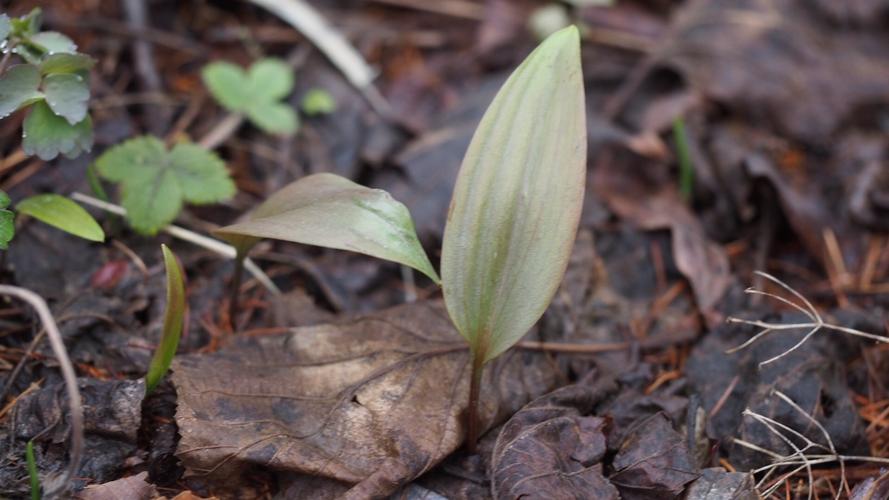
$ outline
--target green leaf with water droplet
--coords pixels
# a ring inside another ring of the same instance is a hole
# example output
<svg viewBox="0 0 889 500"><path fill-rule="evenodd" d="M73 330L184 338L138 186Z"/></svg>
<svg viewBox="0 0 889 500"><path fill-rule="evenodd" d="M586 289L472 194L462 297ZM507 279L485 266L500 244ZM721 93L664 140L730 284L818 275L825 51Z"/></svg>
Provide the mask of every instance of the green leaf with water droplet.
<svg viewBox="0 0 889 500"><path fill-rule="evenodd" d="M92 241L103 242L105 237L104 232L101 227L87 211L75 202L66 197L54 194L43 194L29 197L16 204L16 210L21 214L28 215L42 222L79 237Z"/></svg>
<svg viewBox="0 0 889 500"><path fill-rule="evenodd" d="M38 89L40 82L40 72L34 65L16 65L9 68L0 79L0 118L4 118L20 108L41 99L43 95Z"/></svg>
<svg viewBox="0 0 889 500"><path fill-rule="evenodd" d="M231 243L243 253L262 238L268 238L352 251L407 265L425 274L437 283L439 278L418 240L408 209L383 190L367 188L335 174L321 173L305 177L281 189L258 207L246 221L217 230L215 234Z"/></svg>
<svg viewBox="0 0 889 500"><path fill-rule="evenodd" d="M53 159L60 154L70 158L78 156L83 152L91 150L93 142L93 131L91 118L87 115L84 119L77 123L72 125L64 118L56 115L45 102L41 101L34 104L24 122L22 148L27 155L36 155L46 161Z"/></svg>
<svg viewBox="0 0 889 500"><path fill-rule="evenodd" d="M75 74L52 74L45 77L43 83L43 89L46 101L50 108L55 114L64 118L72 125L84 120L87 114L90 95L88 83L79 75Z"/></svg>
<svg viewBox="0 0 889 500"><path fill-rule="evenodd" d="M460 333L467 339L476 358L486 362L502 353L520 339L542 315L559 285L567 265L580 217L585 183L587 145L583 80L581 73L579 32L574 26L552 34L515 70L500 90L480 122L463 161L454 191L444 236L441 266L445 302L450 316Z"/></svg>

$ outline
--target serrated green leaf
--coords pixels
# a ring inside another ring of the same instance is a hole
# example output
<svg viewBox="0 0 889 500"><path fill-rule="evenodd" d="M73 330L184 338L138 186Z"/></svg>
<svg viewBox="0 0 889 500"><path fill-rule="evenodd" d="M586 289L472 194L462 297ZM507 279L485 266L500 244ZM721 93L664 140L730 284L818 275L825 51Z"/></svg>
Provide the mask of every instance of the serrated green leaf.
<svg viewBox="0 0 889 500"><path fill-rule="evenodd" d="M281 189L259 206L247 221L220 229L214 232L244 252L262 237L352 251L404 264L424 273L438 284L439 278L418 240L413 223L407 208L384 191L365 187L333 174L321 173L305 177Z"/></svg>
<svg viewBox="0 0 889 500"><path fill-rule="evenodd" d="M574 26L552 34L517 68L500 90L483 117L467 151L456 184L444 236L441 266L447 310L460 333L468 340L475 356L487 362L509 348L529 330L546 309L564 274L579 221L585 184L586 158L585 104L580 62L579 33Z"/></svg>
<svg viewBox="0 0 889 500"><path fill-rule="evenodd" d="M10 67L0 79L0 118L4 118L20 108L42 98L42 94L38 90L40 79L39 71L36 66L24 64Z"/></svg>
<svg viewBox="0 0 889 500"><path fill-rule="evenodd" d="M285 62L272 58L266 58L257 61L251 65L247 75L250 95L268 102L280 100L288 95L292 91L294 83L293 71Z"/></svg>
<svg viewBox="0 0 889 500"><path fill-rule="evenodd" d="M40 72L45 75L47 74L70 73L81 73L91 68L95 61L90 57L83 54L59 53L48 55L41 63L40 66Z"/></svg>
<svg viewBox="0 0 889 500"><path fill-rule="evenodd" d="M246 115L253 124L267 132L285 135L294 134L298 126L298 120L294 110L287 104L278 101L291 92L293 85L292 69L284 63L275 59L263 59L254 63L247 71L236 65L226 62L212 62L202 69L202 78L215 99L228 110Z"/></svg>
<svg viewBox="0 0 889 500"><path fill-rule="evenodd" d="M308 91L303 97L301 104L302 111L307 115L311 116L323 114L328 114L334 112L336 108L336 103L332 95L325 89L315 88Z"/></svg>
<svg viewBox="0 0 889 500"><path fill-rule="evenodd" d="M207 64L202 70L202 79L213 96L222 106L231 111L242 112L247 104L244 89L248 85L246 75L241 67L227 62L220 61Z"/></svg>
<svg viewBox="0 0 889 500"><path fill-rule="evenodd" d="M175 355L183 327L186 307L186 300L184 279L182 270L175 256L166 245L161 245L166 272L166 304L163 327L160 341L153 355L145 380L146 394L152 392L161 381L168 370Z"/></svg>
<svg viewBox="0 0 889 500"><path fill-rule="evenodd" d="M4 250L8 248L8 245L15 235L14 214L12 211L5 209L0 209L0 249Z"/></svg>
<svg viewBox="0 0 889 500"><path fill-rule="evenodd" d="M42 222L79 237L92 241L103 242L105 237L104 232L101 227L89 213L78 204L66 197L54 194L43 194L29 197L16 204L16 210L21 214L28 215Z"/></svg>
<svg viewBox="0 0 889 500"><path fill-rule="evenodd" d="M148 135L129 140L108 150L95 163L99 175L121 185L121 203L127 211L127 218L133 228L143 234L152 235L169 223L178 215L184 201L199 204L217 202L230 198L235 193L235 187L228 174L223 163L215 154L191 143L179 143L169 152L159 139Z"/></svg>
<svg viewBox="0 0 889 500"><path fill-rule="evenodd" d="M289 104L256 102L251 106L247 112L248 118L259 128L269 133L284 135L291 135L297 131L299 123L298 118L296 114Z"/></svg>
<svg viewBox="0 0 889 500"><path fill-rule="evenodd" d="M93 142L93 131L91 118L87 115L83 120L76 124L72 125L64 118L56 115L45 102L38 102L31 107L30 112L24 122L22 148L27 155L36 155L47 162L60 154L70 158L74 158L83 152L91 150Z"/></svg>
<svg viewBox="0 0 889 500"><path fill-rule="evenodd" d="M72 125L80 122L86 117L88 109L88 103L90 95L88 83L79 75L75 74L52 74L44 77L43 86L46 102L55 114L64 118Z"/></svg>
<svg viewBox="0 0 889 500"><path fill-rule="evenodd" d="M9 17L5 14L0 14L0 42L4 41L8 37L12 30L12 26Z"/></svg>

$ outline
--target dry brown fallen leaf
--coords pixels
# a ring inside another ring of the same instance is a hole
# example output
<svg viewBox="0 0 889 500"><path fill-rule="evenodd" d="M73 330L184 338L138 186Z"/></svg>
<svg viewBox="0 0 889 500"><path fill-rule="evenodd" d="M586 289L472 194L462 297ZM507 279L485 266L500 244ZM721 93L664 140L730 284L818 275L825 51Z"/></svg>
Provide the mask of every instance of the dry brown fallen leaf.
<svg viewBox="0 0 889 500"><path fill-rule="evenodd" d="M158 493L154 486L147 482L148 474L146 471L136 475L116 480L101 484L88 486L82 491L77 494L77 498L81 500L117 500L121 499L140 500L146 500L156 498Z"/></svg>
<svg viewBox="0 0 889 500"><path fill-rule="evenodd" d="M174 364L173 380L178 393L177 422L182 436L177 453L192 475L204 475L216 482L235 481L244 468L254 466L325 478L353 485L343 498L383 497L427 471L462 445L469 372L467 346L450 324L440 303L413 303L340 323L298 328L289 334L251 339L211 355L181 356ZM482 388L484 429L491 427L555 385L555 371L542 355L512 350L490 365Z"/></svg>

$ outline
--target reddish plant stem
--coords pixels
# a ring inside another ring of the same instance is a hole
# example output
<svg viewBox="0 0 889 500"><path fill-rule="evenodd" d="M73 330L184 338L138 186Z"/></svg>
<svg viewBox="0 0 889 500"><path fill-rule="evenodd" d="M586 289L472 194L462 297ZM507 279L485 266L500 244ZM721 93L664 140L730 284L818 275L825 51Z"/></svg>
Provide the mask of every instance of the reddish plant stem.
<svg viewBox="0 0 889 500"><path fill-rule="evenodd" d="M484 354L476 352L472 352L472 362L469 398L467 412L467 434L466 449L471 454L476 453L480 430L479 414L478 409L480 401L480 389L484 367Z"/></svg>

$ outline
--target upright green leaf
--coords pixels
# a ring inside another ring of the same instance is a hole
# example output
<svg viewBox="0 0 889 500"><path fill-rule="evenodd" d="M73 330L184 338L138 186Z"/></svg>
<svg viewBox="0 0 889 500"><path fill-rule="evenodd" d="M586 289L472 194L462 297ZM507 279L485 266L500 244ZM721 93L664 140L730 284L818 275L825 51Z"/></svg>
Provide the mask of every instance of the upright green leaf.
<svg viewBox="0 0 889 500"><path fill-rule="evenodd" d="M101 227L89 213L78 204L66 197L54 194L43 194L29 197L18 203L16 207L19 213L30 216L47 224L79 237L92 241L103 242L105 237L104 232Z"/></svg>
<svg viewBox="0 0 889 500"><path fill-rule="evenodd" d="M0 79L0 118L4 118L21 107L41 99L43 95L38 89L40 82L40 74L38 68L32 65L16 65L9 68Z"/></svg>
<svg viewBox="0 0 889 500"><path fill-rule="evenodd" d="M154 353L145 378L146 394L150 393L160 382L168 370L178 347L179 341L183 327L184 317L186 307L184 279L182 270L175 256L166 245L161 245L165 264L167 285L166 294L166 306L162 333L160 341Z"/></svg>
<svg viewBox="0 0 889 500"><path fill-rule="evenodd" d="M243 252L263 237L306 244L353 251L400 263L414 268L438 282L439 278L418 240L413 223L407 208L384 191L365 187L333 174L321 173L305 177L278 191L256 209L249 220L217 230L216 234L229 241Z"/></svg>
<svg viewBox="0 0 889 500"><path fill-rule="evenodd" d="M138 232L150 235L171 222L178 214L184 202L203 204L221 201L233 196L235 187L222 161L214 154L197 145L190 143L178 143L169 151L159 139L148 135L129 140L106 151L96 162L98 173L104 178L121 184L122 205L127 211L127 219Z"/></svg>
<svg viewBox="0 0 889 500"><path fill-rule="evenodd" d="M26 445L26 464L29 478L31 497L32 500L41 500L41 491L39 475L34 452L33 440L29 440Z"/></svg>
<svg viewBox="0 0 889 500"><path fill-rule="evenodd" d="M541 316L559 285L567 264L579 221L585 184L586 153L585 105L577 28L569 27L552 34L518 67L500 90L482 119L467 151L456 183L444 236L441 266L447 310L459 331L468 340L475 355L487 361L502 353L522 337Z"/></svg>
<svg viewBox="0 0 889 500"><path fill-rule="evenodd" d="M14 218L14 213L6 208L10 205L10 197L4 192L0 190L0 249L4 250L8 248L8 245L13 238L15 233Z"/></svg>
<svg viewBox="0 0 889 500"><path fill-rule="evenodd" d="M280 60L268 58L257 61L246 71L236 65L226 62L212 62L202 69L202 78L211 93L218 102L231 111L245 114L254 125L269 133L289 135L294 133L298 127L298 118L289 104L279 101L293 91L293 70Z"/></svg>
<svg viewBox="0 0 889 500"><path fill-rule="evenodd" d="M94 138L91 119L88 115L81 121L73 125L64 118L56 115L44 101L34 104L24 122L22 148L27 155L36 155L46 161L53 159L60 154L70 158L78 156L83 152L91 150Z"/></svg>

